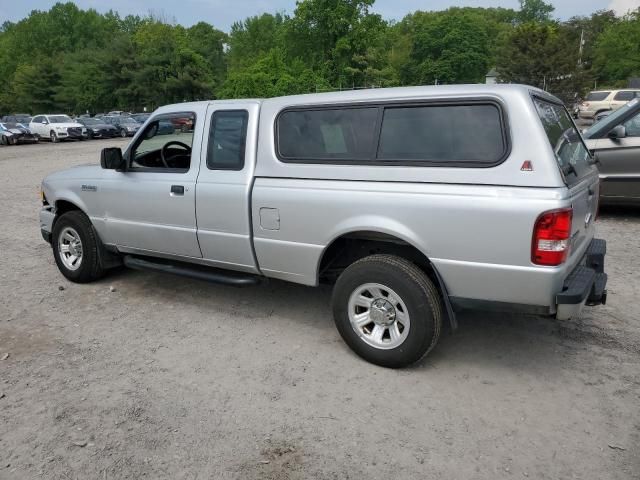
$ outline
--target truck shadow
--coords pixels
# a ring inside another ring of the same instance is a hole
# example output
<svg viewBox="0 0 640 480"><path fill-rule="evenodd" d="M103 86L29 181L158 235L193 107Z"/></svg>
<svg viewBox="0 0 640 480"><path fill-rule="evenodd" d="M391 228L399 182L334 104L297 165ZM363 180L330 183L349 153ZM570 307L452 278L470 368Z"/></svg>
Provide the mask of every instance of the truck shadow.
<svg viewBox="0 0 640 480"><path fill-rule="evenodd" d="M472 311L458 312L459 329L452 333L446 325L439 343L429 355L415 366L414 370L437 368L443 364L498 365L505 368L529 371L544 369L547 374L556 371L580 350L596 347L610 351L619 350L640 354L640 347L610 334L604 328L599 328L597 320L558 321L552 318L536 316ZM268 322L270 328L285 330L294 328L303 334L308 333L310 348L315 340L334 344L336 348L358 360L342 341L334 326L330 307L331 287L314 288L273 280L259 286L240 288L217 285L170 275L136 272L124 269L110 276L108 281L116 281L136 298L142 293L146 300L156 303L170 301L176 309L191 307L232 317L234 322L246 324Z"/></svg>

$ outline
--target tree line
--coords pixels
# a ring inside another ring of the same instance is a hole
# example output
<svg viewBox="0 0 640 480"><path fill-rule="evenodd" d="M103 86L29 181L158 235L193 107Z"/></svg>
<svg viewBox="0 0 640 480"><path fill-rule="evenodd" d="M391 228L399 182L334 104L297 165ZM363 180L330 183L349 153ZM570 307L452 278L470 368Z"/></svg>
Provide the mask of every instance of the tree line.
<svg viewBox="0 0 640 480"><path fill-rule="evenodd" d="M387 21L370 10L375 0L299 0L292 15L277 13L251 17L233 24L228 34L203 21L187 28L153 15L121 17L116 11L101 14L91 9L82 11L73 2L57 3L48 11L34 11L19 23L5 22L0 28L0 77L4 82L0 94L0 112L98 112L114 109L138 111L169 103L205 99L273 96L355 88L483 82L488 71L495 68L500 82L524 83L543 88L569 101L596 85L604 87L626 86L629 77L640 76L640 9L621 18L606 10L560 22L553 18L554 6L541 0L520 0L521 9L455 7L442 11L415 11L397 22Z"/></svg>

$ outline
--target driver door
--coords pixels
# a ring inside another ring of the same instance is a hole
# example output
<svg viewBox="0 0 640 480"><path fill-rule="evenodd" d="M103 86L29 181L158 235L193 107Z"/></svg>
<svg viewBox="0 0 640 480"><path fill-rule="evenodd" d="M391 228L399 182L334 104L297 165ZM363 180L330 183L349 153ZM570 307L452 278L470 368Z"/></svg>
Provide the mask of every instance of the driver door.
<svg viewBox="0 0 640 480"><path fill-rule="evenodd" d="M119 250L128 253L150 254L159 256L202 257L197 238L195 210L195 185L199 170L200 146L202 142L202 125L205 115L205 108L188 112L158 114L148 122L145 129L136 136L124 155L127 160L128 167L126 172L105 171L109 177L101 186L107 234L110 243L117 245ZM173 128L172 125L183 125L186 121L190 128Z"/></svg>

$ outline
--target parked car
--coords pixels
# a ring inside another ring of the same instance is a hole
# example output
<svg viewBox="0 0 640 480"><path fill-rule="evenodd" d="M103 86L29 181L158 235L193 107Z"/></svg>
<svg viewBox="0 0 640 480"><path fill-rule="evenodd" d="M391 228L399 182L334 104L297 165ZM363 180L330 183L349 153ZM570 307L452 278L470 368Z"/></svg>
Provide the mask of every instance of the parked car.
<svg viewBox="0 0 640 480"><path fill-rule="evenodd" d="M87 131L87 136L90 138L111 138L119 136L120 134L119 130L114 126L107 123L100 119L92 118L78 118L77 121L85 127Z"/></svg>
<svg viewBox="0 0 640 480"><path fill-rule="evenodd" d="M158 124L158 129L156 134L159 135L167 135L174 134L175 132L175 128L172 122L168 121L159 121Z"/></svg>
<svg viewBox="0 0 640 480"><path fill-rule="evenodd" d="M141 128L141 124L136 121L128 116L106 116L101 118L104 122L113 126L117 129L121 137L133 136Z"/></svg>
<svg viewBox="0 0 640 480"><path fill-rule="evenodd" d="M17 123L2 122L0 125L0 143L3 145L13 145L21 143L37 143L38 139L29 129L21 124Z"/></svg>
<svg viewBox="0 0 640 480"><path fill-rule="evenodd" d="M32 117L28 114L13 114L11 115L7 115L2 117L0 120L1 121L5 123L17 123L28 124L30 121Z"/></svg>
<svg viewBox="0 0 640 480"><path fill-rule="evenodd" d="M145 113L139 113L135 114L132 114L131 117L132 118L138 122L142 124L144 123L150 118L151 114Z"/></svg>
<svg viewBox="0 0 640 480"><path fill-rule="evenodd" d="M81 283L98 279L110 268L122 263L132 268L172 273L237 286L257 284L268 277L306 285L333 284L332 308L336 325L345 342L360 356L379 365L398 368L419 360L435 346L446 319L455 327L457 308L485 308L545 314L562 320L579 315L584 306L606 302L605 241L594 238L599 184L598 170L562 101L541 90L519 85L460 85L365 90L250 100L198 102L166 106L157 110L123 153L119 148L103 149L100 166L77 167L49 175L42 183L43 203L39 221L44 239L51 243L56 264L66 279ZM193 122L194 132L176 137L156 135L160 120Z"/></svg>
<svg viewBox="0 0 640 480"><path fill-rule="evenodd" d="M112 111L107 114L109 116L128 116L132 115L128 112L122 111Z"/></svg>
<svg viewBox="0 0 640 480"><path fill-rule="evenodd" d="M41 138L49 138L53 144L65 139L72 139L81 140L86 138L87 130L83 125L73 120L69 116L62 114L57 114L53 115L38 115L34 116L29 125L30 130L37 136Z"/></svg>
<svg viewBox="0 0 640 480"><path fill-rule="evenodd" d="M640 97L640 90L628 89L622 90L608 90L594 91L590 92L579 108L579 118L586 119L593 119L599 114L606 111L614 111L621 107L634 98Z"/></svg>
<svg viewBox="0 0 640 480"><path fill-rule="evenodd" d="M185 118L180 118L176 119L172 119L171 122L173 124L174 128L181 131L182 132L189 132L193 130L193 121L189 119Z"/></svg>
<svg viewBox="0 0 640 480"><path fill-rule="evenodd" d="M598 163L601 182L600 200L602 204L619 204L640 205L640 99L636 98L621 108L596 123L583 133L587 146L593 153Z"/></svg>

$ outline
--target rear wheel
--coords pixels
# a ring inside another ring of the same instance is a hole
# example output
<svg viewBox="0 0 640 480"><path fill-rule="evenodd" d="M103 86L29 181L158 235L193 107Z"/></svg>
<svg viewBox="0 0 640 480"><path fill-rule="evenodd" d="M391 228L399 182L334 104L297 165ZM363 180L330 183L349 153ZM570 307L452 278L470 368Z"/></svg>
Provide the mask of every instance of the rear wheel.
<svg viewBox="0 0 640 480"><path fill-rule="evenodd" d="M98 252L98 237L93 226L85 214L79 211L72 211L64 214L56 221L52 234L52 244L55 261L61 273L72 282L85 283L95 280L103 276L104 270L101 265Z"/></svg>
<svg viewBox="0 0 640 480"><path fill-rule="evenodd" d="M354 263L341 274L335 286L332 301L335 323L342 337L354 352L369 362L386 367L397 368L409 365L421 359L435 346L440 335L442 320L440 297L434 285L424 272L414 264L403 258L391 255L372 255Z"/></svg>

